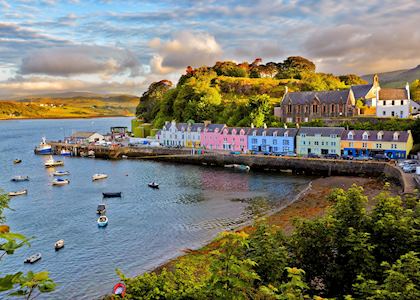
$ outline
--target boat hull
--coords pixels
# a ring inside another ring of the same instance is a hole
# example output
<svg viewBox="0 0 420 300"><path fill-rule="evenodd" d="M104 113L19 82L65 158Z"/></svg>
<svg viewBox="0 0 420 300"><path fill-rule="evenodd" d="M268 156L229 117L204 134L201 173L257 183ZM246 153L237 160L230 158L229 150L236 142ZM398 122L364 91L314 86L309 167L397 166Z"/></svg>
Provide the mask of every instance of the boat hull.
<svg viewBox="0 0 420 300"><path fill-rule="evenodd" d="M110 198L117 197L121 197L121 192L116 192L114 193L102 193L104 198Z"/></svg>
<svg viewBox="0 0 420 300"><path fill-rule="evenodd" d="M52 148L50 147L46 147L48 148L36 148L35 151L36 154L45 155L52 154Z"/></svg>

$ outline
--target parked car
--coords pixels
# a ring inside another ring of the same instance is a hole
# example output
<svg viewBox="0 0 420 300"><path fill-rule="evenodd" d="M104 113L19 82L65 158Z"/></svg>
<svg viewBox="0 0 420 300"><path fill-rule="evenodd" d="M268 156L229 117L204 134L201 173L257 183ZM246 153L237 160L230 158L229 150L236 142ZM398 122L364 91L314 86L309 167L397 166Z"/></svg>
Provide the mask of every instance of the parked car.
<svg viewBox="0 0 420 300"><path fill-rule="evenodd" d="M242 153L239 151L231 151L230 154L237 155Z"/></svg>
<svg viewBox="0 0 420 300"><path fill-rule="evenodd" d="M340 156L337 154L333 154L332 153L324 155L324 158L329 159L338 159Z"/></svg>
<svg viewBox="0 0 420 300"><path fill-rule="evenodd" d="M285 154L285 156L292 157L296 157L297 155L297 154L293 152L289 152Z"/></svg>
<svg viewBox="0 0 420 300"><path fill-rule="evenodd" d="M373 158L369 156L357 156L352 158L354 159L352 160L365 161L372 160Z"/></svg>
<svg viewBox="0 0 420 300"><path fill-rule="evenodd" d="M353 160L353 156L351 155L343 155L341 158L344 160Z"/></svg>
<svg viewBox="0 0 420 300"><path fill-rule="evenodd" d="M320 155L314 153L310 153L306 156L309 158L320 158Z"/></svg>
<svg viewBox="0 0 420 300"><path fill-rule="evenodd" d="M390 159L387 155L383 154L376 154L374 157L375 160L382 161L390 161Z"/></svg>
<svg viewBox="0 0 420 300"><path fill-rule="evenodd" d="M418 162L414 160L406 160L404 161L399 163L398 166L402 168L405 166L410 165L414 165L418 164Z"/></svg>
<svg viewBox="0 0 420 300"><path fill-rule="evenodd" d="M407 164L409 165L405 165L403 168L403 171L406 173L412 173L416 172L417 165L418 166L420 165L414 164Z"/></svg>

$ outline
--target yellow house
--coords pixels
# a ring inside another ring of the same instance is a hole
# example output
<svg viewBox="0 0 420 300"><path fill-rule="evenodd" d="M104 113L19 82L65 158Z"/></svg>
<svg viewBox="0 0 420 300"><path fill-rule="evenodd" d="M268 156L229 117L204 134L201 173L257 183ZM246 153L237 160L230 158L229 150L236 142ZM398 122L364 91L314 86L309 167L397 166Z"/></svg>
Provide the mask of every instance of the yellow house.
<svg viewBox="0 0 420 300"><path fill-rule="evenodd" d="M403 159L407 157L413 146L413 140L411 131L382 131L360 130L345 130L341 137L341 151L343 155L350 155L355 157L364 156L372 156L376 154L384 154L393 159Z"/></svg>

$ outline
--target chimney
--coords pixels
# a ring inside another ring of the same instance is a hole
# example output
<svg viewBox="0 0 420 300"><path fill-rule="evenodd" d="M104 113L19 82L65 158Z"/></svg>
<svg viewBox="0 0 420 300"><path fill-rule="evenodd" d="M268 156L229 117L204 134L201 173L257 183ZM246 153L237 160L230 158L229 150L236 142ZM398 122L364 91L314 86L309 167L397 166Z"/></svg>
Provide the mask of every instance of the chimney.
<svg viewBox="0 0 420 300"><path fill-rule="evenodd" d="M267 129L267 126L265 122L263 125L264 129Z"/></svg>
<svg viewBox="0 0 420 300"><path fill-rule="evenodd" d="M285 94L288 93L288 86L285 86Z"/></svg>
<svg viewBox="0 0 420 300"><path fill-rule="evenodd" d="M254 128L254 124L252 122L251 124L251 128Z"/></svg>
<svg viewBox="0 0 420 300"><path fill-rule="evenodd" d="M286 123L284 123L284 128L287 129L288 128Z"/></svg>
<svg viewBox="0 0 420 300"><path fill-rule="evenodd" d="M410 100L410 87L408 82L406 82L406 86L405 87L407 94L407 99Z"/></svg>
<svg viewBox="0 0 420 300"><path fill-rule="evenodd" d="M168 125L169 123L169 121L165 121L165 125Z"/></svg>
<svg viewBox="0 0 420 300"><path fill-rule="evenodd" d="M204 120L204 127L206 127L211 124L211 121L210 120L206 120L205 122Z"/></svg>

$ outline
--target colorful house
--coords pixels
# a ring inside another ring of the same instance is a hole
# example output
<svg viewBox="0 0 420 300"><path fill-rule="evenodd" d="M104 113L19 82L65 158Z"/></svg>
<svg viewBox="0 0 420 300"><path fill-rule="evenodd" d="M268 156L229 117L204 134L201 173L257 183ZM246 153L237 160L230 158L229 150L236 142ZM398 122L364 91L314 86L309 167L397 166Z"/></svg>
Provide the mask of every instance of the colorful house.
<svg viewBox="0 0 420 300"><path fill-rule="evenodd" d="M211 150L223 150L223 139L221 135L221 134L223 130L226 126L225 124L213 124L209 123L211 124L205 124L205 126L202 132L200 137L201 139L201 146L206 149Z"/></svg>
<svg viewBox="0 0 420 300"><path fill-rule="evenodd" d="M273 153L286 153L295 152L295 138L298 130L293 128L289 129L281 128L252 128L249 130L248 141L248 149L253 151Z"/></svg>
<svg viewBox="0 0 420 300"><path fill-rule="evenodd" d="M171 122L165 122L165 124L158 135L159 143L164 146L179 147L192 147L197 148L201 146L200 140L200 136L205 124L199 123L176 123L176 121Z"/></svg>
<svg viewBox="0 0 420 300"><path fill-rule="evenodd" d="M320 155L331 154L340 154L341 148L340 142L341 138L344 128L340 127L301 127L296 136L296 155L307 155L311 153Z"/></svg>
<svg viewBox="0 0 420 300"><path fill-rule="evenodd" d="M346 130L342 133L341 140L341 147L343 155L349 155L357 157L362 156L373 156L376 154L384 154L393 159L403 159L407 157L413 146L413 139L410 131L381 131L359 130Z"/></svg>
<svg viewBox="0 0 420 300"><path fill-rule="evenodd" d="M221 137L218 147L222 146L223 150L235 151L248 152L248 133L251 128L226 127L222 130Z"/></svg>

